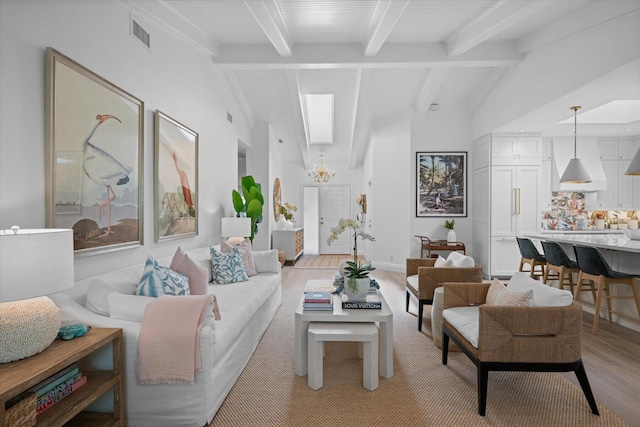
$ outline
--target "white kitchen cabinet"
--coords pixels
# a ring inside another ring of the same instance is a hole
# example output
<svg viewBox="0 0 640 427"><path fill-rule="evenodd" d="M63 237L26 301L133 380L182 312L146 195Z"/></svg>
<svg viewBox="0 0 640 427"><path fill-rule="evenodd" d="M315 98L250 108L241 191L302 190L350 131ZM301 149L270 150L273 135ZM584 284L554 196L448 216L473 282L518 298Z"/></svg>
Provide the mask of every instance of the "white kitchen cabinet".
<svg viewBox="0 0 640 427"><path fill-rule="evenodd" d="M550 184L544 180L541 156L541 138L526 137L530 148L524 160L520 137L492 136L489 166L475 169L473 175L474 189L473 200L474 214L474 231L473 256L483 268L483 276L488 277L509 277L518 269L520 257L516 236L537 232L540 226L542 210L546 207L544 193ZM486 141L486 136L474 142L474 152L483 152ZM513 157L514 150L520 150L521 157ZM548 159L546 167L551 167L551 159Z"/></svg>
<svg viewBox="0 0 640 427"><path fill-rule="evenodd" d="M601 160L632 160L636 153L640 147L640 141L636 140L618 140L598 139L598 147Z"/></svg>
<svg viewBox="0 0 640 427"><path fill-rule="evenodd" d="M607 189L598 191L597 194L597 203L598 209L607 210L635 210L640 208L640 182L636 177L624 175L637 149L638 141L624 140L620 141L606 140L599 140L598 144L602 161L602 165L607 181Z"/></svg>
<svg viewBox="0 0 640 427"><path fill-rule="evenodd" d="M540 165L542 146L540 137L524 136L494 136L491 143L492 165Z"/></svg>

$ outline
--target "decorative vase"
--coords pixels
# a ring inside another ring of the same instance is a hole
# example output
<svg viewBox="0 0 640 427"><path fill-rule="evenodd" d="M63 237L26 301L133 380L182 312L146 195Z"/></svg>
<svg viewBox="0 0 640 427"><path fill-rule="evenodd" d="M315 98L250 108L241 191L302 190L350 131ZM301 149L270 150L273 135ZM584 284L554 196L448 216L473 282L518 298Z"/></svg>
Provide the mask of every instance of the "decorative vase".
<svg viewBox="0 0 640 427"><path fill-rule="evenodd" d="M359 278L355 279L356 285L356 291L352 290L349 284L350 278L345 278L344 291L348 297L349 301L364 301L369 291L370 285L370 280L367 276L367 278Z"/></svg>
<svg viewBox="0 0 640 427"><path fill-rule="evenodd" d="M603 219L596 219L595 221L596 225L596 229L600 230L604 230L605 226L605 220Z"/></svg>
<svg viewBox="0 0 640 427"><path fill-rule="evenodd" d="M447 242L455 242L457 241L456 236L456 234L454 230L449 230L447 234Z"/></svg>
<svg viewBox="0 0 640 427"><path fill-rule="evenodd" d="M276 224L276 229L279 230L285 230L286 228L286 221L283 215L282 214Z"/></svg>
<svg viewBox="0 0 640 427"><path fill-rule="evenodd" d="M285 230L293 230L294 226L293 222L289 220L286 220L285 225Z"/></svg>

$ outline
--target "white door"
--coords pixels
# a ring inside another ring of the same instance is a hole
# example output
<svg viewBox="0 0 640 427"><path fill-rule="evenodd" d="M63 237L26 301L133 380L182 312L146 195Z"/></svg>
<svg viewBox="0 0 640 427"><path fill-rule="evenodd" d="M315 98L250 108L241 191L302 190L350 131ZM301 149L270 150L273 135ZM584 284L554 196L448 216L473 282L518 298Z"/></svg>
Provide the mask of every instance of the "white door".
<svg viewBox="0 0 640 427"><path fill-rule="evenodd" d="M336 226L341 218L351 218L351 193L350 186L324 186L320 188L319 202L320 220L320 254L351 254L352 237L348 230L339 235L337 239L330 245L327 244L327 240L331 233L331 229Z"/></svg>

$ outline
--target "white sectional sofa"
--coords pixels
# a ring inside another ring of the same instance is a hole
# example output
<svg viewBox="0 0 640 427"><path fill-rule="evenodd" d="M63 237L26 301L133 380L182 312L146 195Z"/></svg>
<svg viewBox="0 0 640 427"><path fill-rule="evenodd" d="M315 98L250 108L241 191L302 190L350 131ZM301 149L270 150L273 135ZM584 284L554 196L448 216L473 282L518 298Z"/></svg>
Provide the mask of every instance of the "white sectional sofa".
<svg viewBox="0 0 640 427"><path fill-rule="evenodd" d="M201 368L196 374L195 382L188 384L167 384L139 385L136 379L137 342L141 324L134 313L138 311L141 318L146 297L139 297L141 307L111 306L111 313L107 312L113 296L107 301L109 292L99 292L103 288L115 289L123 293L129 293L137 285L143 270L143 264L77 281L71 289L51 296L62 312L63 324L82 323L96 327L117 327L123 329L125 340L126 425L130 427L145 426L203 426L210 422L251 357L264 332L273 318L282 300L282 285L281 272L276 250L254 252L254 259L258 273L245 282L221 285L210 283L207 292L215 294L218 301L221 320L214 321L212 316L205 321L200 331L199 340ZM205 247L186 251L190 258L211 271L209 249ZM172 257L158 260L166 266L170 265ZM91 311L86 306L89 294Z"/></svg>

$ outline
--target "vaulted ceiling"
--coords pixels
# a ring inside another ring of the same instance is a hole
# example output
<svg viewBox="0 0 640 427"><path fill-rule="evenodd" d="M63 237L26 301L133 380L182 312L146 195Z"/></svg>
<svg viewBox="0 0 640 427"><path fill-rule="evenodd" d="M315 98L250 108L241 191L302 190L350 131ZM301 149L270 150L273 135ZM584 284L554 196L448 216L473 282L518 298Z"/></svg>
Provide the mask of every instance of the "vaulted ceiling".
<svg viewBox="0 0 640 427"><path fill-rule="evenodd" d="M148 0L131 2L135 6L174 28L182 36L210 52L214 62L224 73L241 106L242 112L250 123L261 121L270 123L276 138L282 141L284 160L312 166L322 151L326 162L346 162L352 168L361 164L373 121L402 108L414 108L419 112L426 112L432 104L459 104L472 113L508 67L518 64L531 50L640 8L640 1L565 0L561 1L530 0L212 0ZM335 93L335 124L333 144L310 144L304 119L304 95L314 93Z"/></svg>

